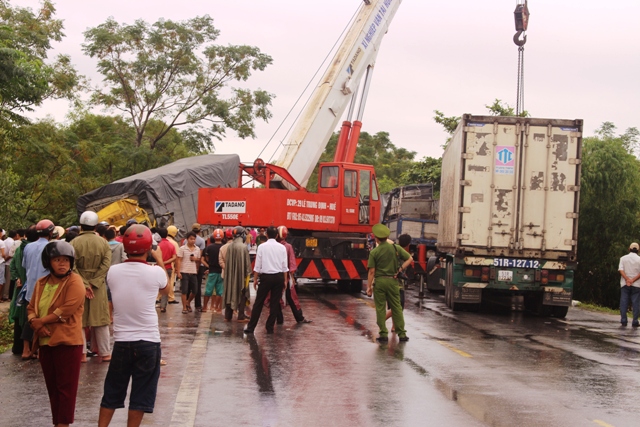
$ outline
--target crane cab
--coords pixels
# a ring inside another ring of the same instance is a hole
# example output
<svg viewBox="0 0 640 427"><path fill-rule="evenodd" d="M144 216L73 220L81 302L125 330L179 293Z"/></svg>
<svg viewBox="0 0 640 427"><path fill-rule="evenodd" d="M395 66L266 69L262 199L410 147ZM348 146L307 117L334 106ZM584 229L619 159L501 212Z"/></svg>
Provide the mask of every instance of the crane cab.
<svg viewBox="0 0 640 427"><path fill-rule="evenodd" d="M381 203L375 173L373 166L351 163L333 162L320 164L318 184L318 194L333 195L339 202L340 209L339 220L341 226L363 226L377 224L380 220L380 209Z"/></svg>

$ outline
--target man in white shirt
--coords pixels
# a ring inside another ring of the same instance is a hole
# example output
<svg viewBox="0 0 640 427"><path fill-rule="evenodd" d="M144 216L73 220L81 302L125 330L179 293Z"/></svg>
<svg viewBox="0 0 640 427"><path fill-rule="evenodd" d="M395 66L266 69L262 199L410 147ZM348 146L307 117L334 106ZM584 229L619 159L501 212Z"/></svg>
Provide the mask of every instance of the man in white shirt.
<svg viewBox="0 0 640 427"><path fill-rule="evenodd" d="M108 426L117 408L123 408L127 392L128 384L132 379L127 426L136 427L141 424L144 413L152 413L154 408L161 363L160 335L158 325L158 318L155 308L156 297L159 290L162 295L168 294L166 271L161 267L148 265L146 260L152 245L152 233L145 225L136 224L129 227L123 236L123 242L128 258L125 262L110 267L106 281L111 291L114 310L114 345L111 362L105 380L98 427Z"/></svg>
<svg viewBox="0 0 640 427"><path fill-rule="evenodd" d="M286 248L275 240L279 232L275 227L271 226L266 229L268 241L258 246L254 269L254 288L257 288L257 294L250 320L244 333L252 334L257 326L266 297L271 293L270 304L270 312L266 324L267 333L273 333L276 319L281 316L281 309L280 300L288 279L288 261Z"/></svg>
<svg viewBox="0 0 640 427"><path fill-rule="evenodd" d="M201 253L199 248L195 245L196 237L195 233L191 232L187 234L184 245L180 247L177 253L176 264L177 276L181 284L181 297L183 305L183 315L191 311L191 302L195 297L197 289L197 274L200 262Z"/></svg>
<svg viewBox="0 0 640 427"><path fill-rule="evenodd" d="M621 322L621 326L627 326L627 312L630 301L632 305L633 315L632 327L636 327L640 326L638 318L640 314L640 257L638 254L640 247L637 243L632 243L629 248L629 253L620 258L619 269L621 276L620 282L621 290L620 306Z"/></svg>

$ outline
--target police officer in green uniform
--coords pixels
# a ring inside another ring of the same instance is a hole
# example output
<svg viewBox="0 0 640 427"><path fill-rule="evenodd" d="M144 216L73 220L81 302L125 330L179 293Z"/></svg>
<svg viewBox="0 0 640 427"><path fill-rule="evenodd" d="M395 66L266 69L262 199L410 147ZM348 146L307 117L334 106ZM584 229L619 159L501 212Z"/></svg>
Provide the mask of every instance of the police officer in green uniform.
<svg viewBox="0 0 640 427"><path fill-rule="evenodd" d="M367 294L374 297L377 321L380 331L377 341L382 342L388 342L388 331L385 323L386 319L386 308L387 302L391 308L393 322L400 341L408 341L406 334L404 319L401 305L397 275L398 271L407 267L411 262L411 256L400 246L388 243L387 239L390 234L389 228L382 224L375 224L372 229L378 246L370 252L368 263L368 285ZM404 261L400 267L398 257Z"/></svg>

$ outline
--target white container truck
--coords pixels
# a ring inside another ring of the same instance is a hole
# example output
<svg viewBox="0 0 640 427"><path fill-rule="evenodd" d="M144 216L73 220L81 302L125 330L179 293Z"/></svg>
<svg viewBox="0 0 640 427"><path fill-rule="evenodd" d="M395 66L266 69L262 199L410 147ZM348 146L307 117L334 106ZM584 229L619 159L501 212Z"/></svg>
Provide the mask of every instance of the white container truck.
<svg viewBox="0 0 640 427"><path fill-rule="evenodd" d="M541 313L564 318L571 303L574 273L576 265L582 136L582 120L570 120L464 115L443 155L437 248L441 255L440 264L447 305L456 311L472 303L474 308L490 293L524 297L524 305Z"/></svg>

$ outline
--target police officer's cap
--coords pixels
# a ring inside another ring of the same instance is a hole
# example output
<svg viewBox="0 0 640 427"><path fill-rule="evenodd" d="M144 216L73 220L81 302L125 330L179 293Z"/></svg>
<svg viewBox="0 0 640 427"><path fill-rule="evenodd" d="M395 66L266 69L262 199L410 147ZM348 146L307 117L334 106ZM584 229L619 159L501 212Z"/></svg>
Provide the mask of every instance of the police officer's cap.
<svg viewBox="0 0 640 427"><path fill-rule="evenodd" d="M375 237L379 239L386 239L390 236L390 231L388 227L382 224L377 224L372 227L372 231Z"/></svg>

